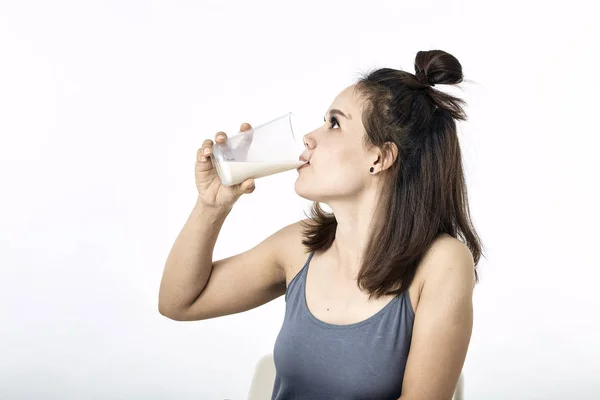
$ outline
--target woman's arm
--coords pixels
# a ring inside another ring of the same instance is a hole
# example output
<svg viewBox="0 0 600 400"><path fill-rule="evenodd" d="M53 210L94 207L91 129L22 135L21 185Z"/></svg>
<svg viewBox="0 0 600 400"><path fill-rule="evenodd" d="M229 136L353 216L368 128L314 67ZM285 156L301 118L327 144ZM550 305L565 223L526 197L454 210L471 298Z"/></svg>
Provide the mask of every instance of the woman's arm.
<svg viewBox="0 0 600 400"><path fill-rule="evenodd" d="M415 315L411 345L404 376L402 395L399 400L430 400L451 399L462 370L471 336L473 321L472 297L475 279L473 257L467 246L453 237L439 242L424 262L425 278Z"/></svg>

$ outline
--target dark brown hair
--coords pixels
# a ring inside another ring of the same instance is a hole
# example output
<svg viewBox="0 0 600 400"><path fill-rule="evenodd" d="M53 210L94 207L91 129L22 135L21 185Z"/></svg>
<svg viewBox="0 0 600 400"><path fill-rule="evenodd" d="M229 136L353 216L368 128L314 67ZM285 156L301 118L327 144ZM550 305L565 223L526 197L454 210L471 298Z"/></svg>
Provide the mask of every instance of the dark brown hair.
<svg viewBox="0 0 600 400"><path fill-rule="evenodd" d="M383 172L385 184L381 193L370 240L365 251L363 264L358 275L358 286L375 298L389 294L399 294L408 288L425 253L439 235L445 233L461 240L469 247L477 266L482 252L482 244L473 226L470 215L460 147L456 127L456 120L467 120L463 107L465 101L433 88L434 84L457 84L463 81L462 66L454 56L441 50L418 51L415 61L415 74L399 70L382 68L363 75L354 88L365 102L362 120L366 130L365 148L377 147L384 151L390 151L385 142L393 142L398 147L398 155L393 165ZM314 202L309 219L303 223L303 245L310 251L327 250L334 241L337 224L335 216L324 211L318 202ZM480 279L475 269L476 282Z"/></svg>

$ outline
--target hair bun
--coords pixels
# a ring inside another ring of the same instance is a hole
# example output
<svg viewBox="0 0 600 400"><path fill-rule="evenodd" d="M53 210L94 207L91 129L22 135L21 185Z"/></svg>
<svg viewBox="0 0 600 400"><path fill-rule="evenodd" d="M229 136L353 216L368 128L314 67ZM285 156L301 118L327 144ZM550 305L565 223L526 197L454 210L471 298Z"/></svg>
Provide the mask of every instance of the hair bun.
<svg viewBox="0 0 600 400"><path fill-rule="evenodd" d="M421 83L432 86L435 86L435 83L432 78L427 75L427 73L423 70L418 70L416 73L417 80Z"/></svg>
<svg viewBox="0 0 600 400"><path fill-rule="evenodd" d="M462 67L459 61L452 55L442 50L430 50L428 51L419 51L416 56L414 64L417 80L421 83L432 86L436 84L456 84L462 82L463 78Z"/></svg>

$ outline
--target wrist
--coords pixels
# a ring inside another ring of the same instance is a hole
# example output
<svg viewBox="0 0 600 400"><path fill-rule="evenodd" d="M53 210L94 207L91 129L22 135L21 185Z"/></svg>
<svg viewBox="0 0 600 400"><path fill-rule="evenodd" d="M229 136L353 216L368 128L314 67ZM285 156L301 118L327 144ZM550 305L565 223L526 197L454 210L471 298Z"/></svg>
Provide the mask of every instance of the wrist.
<svg viewBox="0 0 600 400"><path fill-rule="evenodd" d="M231 212L233 205L229 206L213 206L205 204L200 198L197 198L196 203L194 207L194 211L199 215L205 219L208 219L216 221L217 220L223 219Z"/></svg>

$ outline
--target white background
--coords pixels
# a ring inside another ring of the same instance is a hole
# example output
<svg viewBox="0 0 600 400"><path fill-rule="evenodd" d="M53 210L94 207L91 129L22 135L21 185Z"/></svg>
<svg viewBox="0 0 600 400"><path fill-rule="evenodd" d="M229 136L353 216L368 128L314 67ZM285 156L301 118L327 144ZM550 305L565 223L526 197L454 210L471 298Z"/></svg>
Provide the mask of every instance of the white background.
<svg viewBox="0 0 600 400"><path fill-rule="evenodd" d="M333 98L363 72L375 67L392 67L414 72L413 61L418 50L443 49L460 59L467 81L455 93L468 101L469 121L460 126L472 215L488 256L480 262L481 281L475 292L475 326L464 370L467 399L600 399L599 289L598 228L600 224L599 155L598 93L599 15L596 2L460 1L288 1L19 1L0 1L0 399L245 399L256 361L271 350L283 319L283 298L246 313L200 322L173 322L157 312L158 286L167 255L195 202L193 168L197 147L220 129L233 134L244 120L255 125L291 111L304 117L306 129L318 126ZM295 171L257 180L255 193L241 199L224 225L214 256L220 258L248 249L279 228L301 218L309 203L294 194Z"/></svg>

